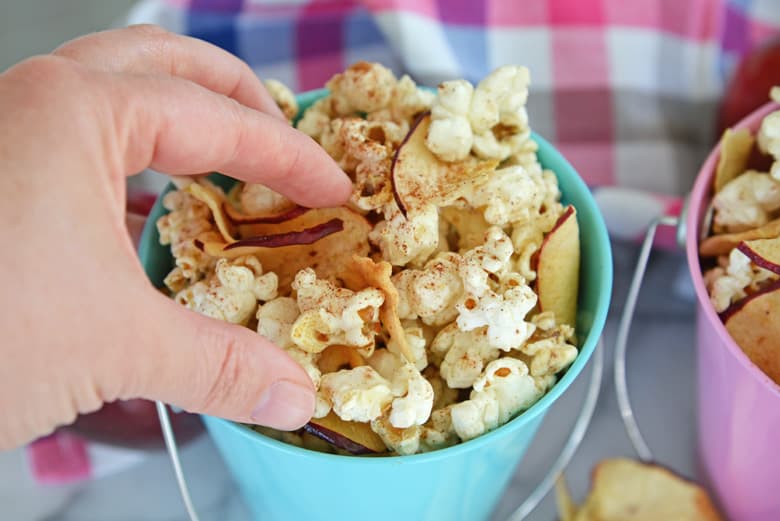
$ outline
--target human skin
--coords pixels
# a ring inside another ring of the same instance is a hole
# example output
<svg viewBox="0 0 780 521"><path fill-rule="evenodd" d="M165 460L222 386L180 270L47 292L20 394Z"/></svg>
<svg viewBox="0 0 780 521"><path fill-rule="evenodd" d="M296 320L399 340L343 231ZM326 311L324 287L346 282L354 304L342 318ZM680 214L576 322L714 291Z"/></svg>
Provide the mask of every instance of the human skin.
<svg viewBox="0 0 780 521"><path fill-rule="evenodd" d="M351 188L348 178L314 141L290 127L252 71L237 58L209 44L147 25L86 36L67 44L50 55L32 58L0 73L0 192L5 196L0 208L4 251L0 258L0 360L0 450L19 446L113 400L137 398L161 400L191 411L284 429L297 429L311 417L316 399L307 373L282 351L251 330L204 317L182 307L152 288L138 260L125 221L126 177L148 168L180 176L216 171L250 182L261 182L308 207L335 206L347 200Z"/></svg>

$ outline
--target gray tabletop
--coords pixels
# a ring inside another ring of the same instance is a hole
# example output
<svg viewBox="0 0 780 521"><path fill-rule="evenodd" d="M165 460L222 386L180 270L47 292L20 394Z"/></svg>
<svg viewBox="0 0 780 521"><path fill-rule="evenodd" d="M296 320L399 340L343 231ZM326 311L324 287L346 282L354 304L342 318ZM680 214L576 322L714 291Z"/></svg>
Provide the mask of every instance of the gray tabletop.
<svg viewBox="0 0 780 521"><path fill-rule="evenodd" d="M629 386L642 429L658 460L686 476L697 477L695 450L695 429L694 298L683 256L674 252L656 252L652 257L629 340L628 369ZM21 451L0 454L0 518L16 520L103 521L135 520L184 521L185 516L167 456L164 452L146 454L127 469L99 479L75 485L42 487L33 483L28 476ZM634 455L621 423L612 381L612 355L617 324L638 250L635 245L614 244L616 278L610 317L604 334L605 364L601 393L594 417L581 446L566 470L567 480L576 498L581 498L588 489L590 470L599 460L609 457ZM550 410L526 457L520 464L509 488L496 511L495 521L503 520L531 491L559 453L580 407L591 373L587 367L577 381ZM182 450L183 465L190 481L195 501L203 520L242 521L251 518L215 449L207 436L203 436ZM554 498L549 495L527 519L535 521L557 520Z"/></svg>

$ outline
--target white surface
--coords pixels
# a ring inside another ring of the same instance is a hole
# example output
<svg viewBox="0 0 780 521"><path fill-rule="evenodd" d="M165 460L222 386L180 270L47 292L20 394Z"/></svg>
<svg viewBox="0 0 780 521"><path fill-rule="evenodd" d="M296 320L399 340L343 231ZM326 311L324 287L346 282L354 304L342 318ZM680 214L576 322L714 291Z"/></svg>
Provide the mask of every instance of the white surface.
<svg viewBox="0 0 780 521"><path fill-rule="evenodd" d="M694 306L686 281L683 256L666 253L654 253L630 337L628 360L629 385L643 431L658 460L687 476L696 476L695 441ZM31 483L19 451L0 455L0 519L19 521L122 521L138 520L186 521L167 455L163 452L152 453L136 466L118 474L91 482L69 487L40 487ZM608 456L634 456L619 419L611 377L612 369L611 355L616 326L636 252L634 246L617 245L615 253L616 283L612 311L606 331L606 363L601 397L591 426L582 445L566 472L566 476L576 498L581 498L587 490L590 471L595 463ZM526 458L519 466L510 488L498 508L494 521L503 520L530 492L562 446L586 388L589 367L550 411ZM250 517L212 443L205 435L182 450L183 463L202 520L245 521ZM553 496L549 496L528 519L532 521L557 520Z"/></svg>

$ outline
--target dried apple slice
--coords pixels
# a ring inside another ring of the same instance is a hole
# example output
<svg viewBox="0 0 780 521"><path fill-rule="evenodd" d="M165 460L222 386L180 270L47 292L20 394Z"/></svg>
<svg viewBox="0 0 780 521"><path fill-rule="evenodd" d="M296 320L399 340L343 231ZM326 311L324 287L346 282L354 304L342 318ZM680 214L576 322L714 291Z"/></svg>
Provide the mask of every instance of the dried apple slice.
<svg viewBox="0 0 780 521"><path fill-rule="evenodd" d="M665 468L657 465L643 463L625 458L616 458L600 462L594 469L592 489L586 501L577 513L575 521L595 520L602 521L645 521L668 520L705 521L724 521L718 512L706 491L698 485L682 478Z"/></svg>
<svg viewBox="0 0 780 521"><path fill-rule="evenodd" d="M780 385L780 281L777 281L746 297L735 303L720 315L726 328L734 340L751 360L766 374Z"/></svg>
<svg viewBox="0 0 780 521"><path fill-rule="evenodd" d="M238 225L265 224L277 224L291 220L299 217L312 209L300 206L296 206L291 209L275 215L266 215L260 216L246 215L240 212L230 205L226 203L223 207L225 215L233 224Z"/></svg>
<svg viewBox="0 0 780 521"><path fill-rule="evenodd" d="M743 129L738 130L726 129L720 141L720 155L714 178L714 192L717 193L729 182L747 170L747 166L755 143L755 138L748 129Z"/></svg>
<svg viewBox="0 0 780 521"><path fill-rule="evenodd" d="M345 207L313 209L293 219L273 224L262 224L244 225L240 227L242 237L292 232L308 228L333 219L338 219L343 222L343 230L325 237L309 245L293 245L259 251L254 254L262 264L264 270L275 272L279 278L279 286L282 293L289 291L290 285L297 272L306 267L312 267L320 279L333 279L340 275L353 255L368 256L370 249L367 236L372 227L365 217Z"/></svg>
<svg viewBox="0 0 780 521"><path fill-rule="evenodd" d="M340 276L346 287L354 291L358 291L370 286L380 290L386 295L379 311L380 320L393 341L388 343L388 349L401 355L411 363L416 362L408 342L398 314L399 296L398 291L391 279L392 273L392 265L385 261L374 262L371 258L353 255L348 264L346 269Z"/></svg>
<svg viewBox="0 0 780 521"><path fill-rule="evenodd" d="M560 521L575 521L575 517L577 514L577 506L572 498L564 477L560 474L555 483L556 502L560 516Z"/></svg>
<svg viewBox="0 0 780 521"><path fill-rule="evenodd" d="M416 121L398 148L393 158L391 167L393 195L396 202L403 215L416 212L429 205L444 206L451 204L463 194L464 190L475 182L485 177L497 167L498 160L481 160L471 156L460 162L445 162L440 160L427 148L425 141L431 121L430 113L424 113Z"/></svg>
<svg viewBox="0 0 780 521"><path fill-rule="evenodd" d="M774 238L745 241L739 244L738 249L748 257L758 266L775 273L780 274L780 236Z"/></svg>
<svg viewBox="0 0 780 521"><path fill-rule="evenodd" d="M259 255L271 248L279 248L297 245L310 245L328 236L343 230L343 222L339 219L331 219L331 220L309 228L297 231L257 236L230 242L205 241L201 238L196 238L193 243L198 249L214 257L235 258L246 255Z"/></svg>
<svg viewBox="0 0 780 521"><path fill-rule="evenodd" d="M541 311L553 311L559 322L574 326L576 319L579 279L580 251L579 229L574 206L568 206L564 211L554 227L546 236L539 250L537 265L537 292L539 296L539 303Z"/></svg>
<svg viewBox="0 0 780 521"><path fill-rule="evenodd" d="M388 450L379 436L372 431L369 424L342 420L335 413L331 412L327 416L317 419L312 419L303 427L305 431L335 446L355 455L382 453Z"/></svg>
<svg viewBox="0 0 780 521"><path fill-rule="evenodd" d="M225 205L225 199L223 195L201 180L189 184L183 189L208 206L212 213L216 226L226 242L230 243L234 241L233 230L231 225L225 215L223 209Z"/></svg>
<svg viewBox="0 0 780 521"><path fill-rule="evenodd" d="M702 241L699 247L699 252L701 256L710 257L730 254L731 250L737 247L744 241L749 241L761 239L768 239L780 236L780 219L775 219L760 227L742 232L729 233L712 236Z"/></svg>

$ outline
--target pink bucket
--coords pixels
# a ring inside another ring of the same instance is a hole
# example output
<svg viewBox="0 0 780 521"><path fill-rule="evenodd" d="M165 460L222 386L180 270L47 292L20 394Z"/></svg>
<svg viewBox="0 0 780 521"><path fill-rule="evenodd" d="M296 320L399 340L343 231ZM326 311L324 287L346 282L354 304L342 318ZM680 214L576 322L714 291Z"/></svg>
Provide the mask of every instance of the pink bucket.
<svg viewBox="0 0 780 521"><path fill-rule="evenodd" d="M780 441L780 387L755 366L731 338L712 306L703 282L698 253L700 231L710 199L712 179L719 156L719 147L716 147L702 166L691 194L686 223L686 247L688 264L697 296L698 422L698 441L702 467L726 514L732 521L780 521L780 457L777 452ZM770 102L740 122L736 127L757 131L764 116L780 107Z"/></svg>

